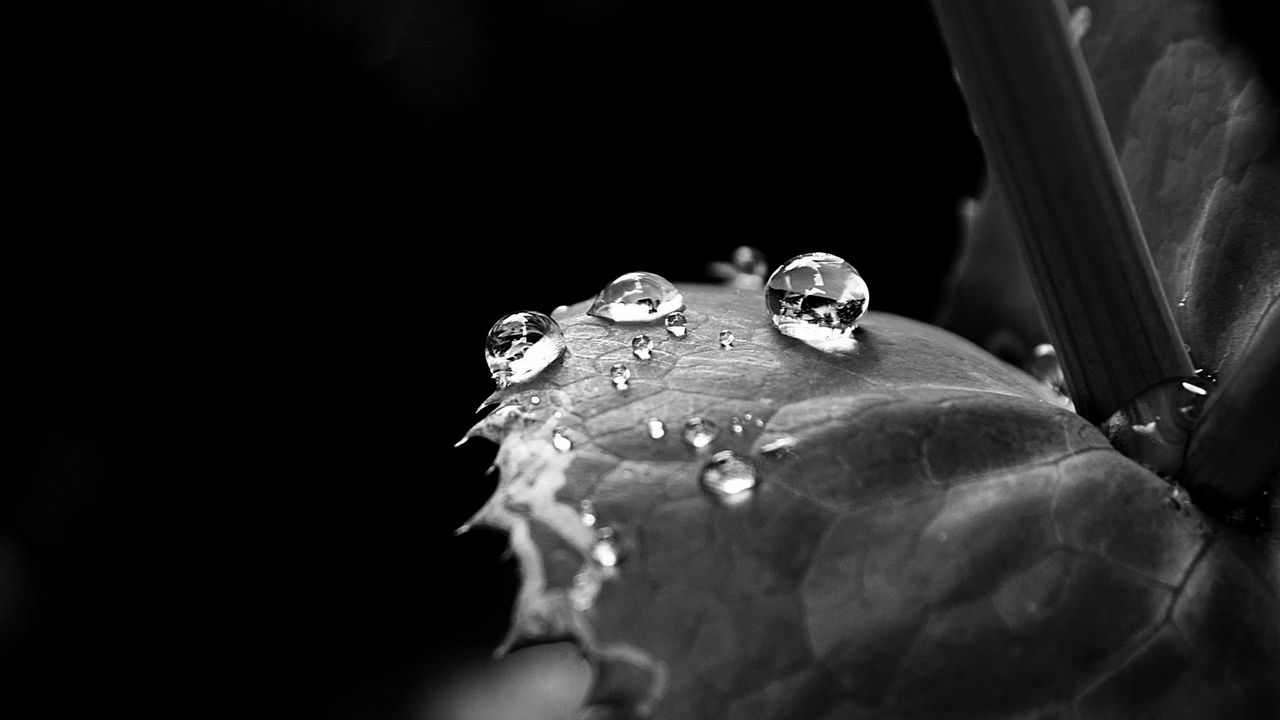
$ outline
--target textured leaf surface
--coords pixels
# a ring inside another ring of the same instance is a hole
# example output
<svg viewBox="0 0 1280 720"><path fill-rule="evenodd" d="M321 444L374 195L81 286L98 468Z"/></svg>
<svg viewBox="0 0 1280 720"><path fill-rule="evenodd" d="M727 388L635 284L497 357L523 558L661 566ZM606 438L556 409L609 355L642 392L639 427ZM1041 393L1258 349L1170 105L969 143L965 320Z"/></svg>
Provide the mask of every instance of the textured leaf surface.
<svg viewBox="0 0 1280 720"><path fill-rule="evenodd" d="M1166 296L1197 367L1226 374L1280 294L1280 153L1273 147L1275 112L1259 81L1215 32L1209 4L1192 0L1100 0L1068 3L1073 9L1088 8L1089 22L1081 46ZM943 324L1008 356L1022 354L1047 337L1037 317L1025 269L1017 266L1018 250L1011 221L995 192L968 212L967 244L954 280L952 306Z"/></svg>
<svg viewBox="0 0 1280 720"><path fill-rule="evenodd" d="M1280 651L1276 565L1193 511L1169 504L1167 484L1113 451L1095 428L1045 397L1031 379L955 336L933 327L876 312L866 317L855 353L825 354L775 332L758 294L729 289L684 287L690 333L680 340L655 326L616 325L585 315L586 302L559 312L569 353L531 382L498 393L499 407L471 432L498 441L499 488L474 521L507 529L524 577L513 619L511 643L573 638L595 669L591 709L601 717L753 718L1075 717L1201 717L1208 706L1220 717L1251 717L1277 699ZM710 451L734 449L757 465L763 481L748 497L729 503L699 490L698 476ZM596 529L614 528L627 553L615 568L589 560ZM698 451L681 440L678 424L694 414L722 427L716 442ZM617 361L632 366L631 388L621 393L609 382L608 368ZM657 341L651 361L633 358L629 340L640 331ZM644 429L647 417L663 418L669 433L656 441ZM731 418L749 413L765 422L732 433ZM574 441L571 451L557 451L550 440L558 426ZM578 510L583 499L593 503L596 526L585 524ZM571 601L598 581L601 589L593 604ZM727 328L738 338L732 349L722 349L716 335ZM763 451L783 437L797 441L786 453Z"/></svg>

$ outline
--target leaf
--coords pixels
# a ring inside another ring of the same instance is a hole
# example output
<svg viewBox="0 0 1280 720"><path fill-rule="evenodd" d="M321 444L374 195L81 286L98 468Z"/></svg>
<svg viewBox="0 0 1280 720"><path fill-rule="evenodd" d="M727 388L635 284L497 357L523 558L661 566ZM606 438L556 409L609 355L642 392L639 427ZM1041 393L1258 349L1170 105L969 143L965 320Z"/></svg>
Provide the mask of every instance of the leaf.
<svg viewBox="0 0 1280 720"><path fill-rule="evenodd" d="M1249 67L1217 35L1209 6L1194 0L1103 0L1068 3L1076 10L1087 6L1090 20L1080 45L1169 304L1196 366L1220 374L1228 373L1280 293L1280 150L1274 147L1275 110ZM967 245L953 279L953 299L942 323L1008 356L1024 355L1046 336L1029 294L1015 290L1030 286L1024 269L991 264L992 257L1017 258L1012 226L998 198L989 195L969 213Z"/></svg>
<svg viewBox="0 0 1280 720"><path fill-rule="evenodd" d="M685 287L689 335L677 340L657 325L618 325L585 315L586 302L557 313L568 343L567 355L530 382L495 394L501 405L470 433L499 441L500 486L473 521L506 529L523 575L508 646L570 638L593 665L593 717L752 718L1066 717L1076 707L1084 715L1195 717L1252 717L1269 704L1280 675L1280 582L1271 549L1247 545L1185 505L1169 503L1169 485L1111 449L1094 426L1055 405L1033 380L946 331L891 315L868 313L851 354L827 354L775 332L758 294L725 288ZM700 489L697 478L710 452L731 448L757 466L762 482L749 496L727 502ZM702 451L681 441L680 424L690 416L711 419L722 433ZM625 557L613 568L593 561L591 550L601 527L613 529ZM643 331L656 341L652 361L631 357L630 339ZM632 367L631 388L618 392L607 375L617 361ZM663 418L669 432L656 441L645 430L648 417ZM558 451L551 442L556 428L572 440L572 450ZM796 441L785 454L765 452L780 437ZM731 418L762 418L734 434ZM723 350L717 334L728 328L738 340ZM590 501L594 527L579 512L583 501Z"/></svg>

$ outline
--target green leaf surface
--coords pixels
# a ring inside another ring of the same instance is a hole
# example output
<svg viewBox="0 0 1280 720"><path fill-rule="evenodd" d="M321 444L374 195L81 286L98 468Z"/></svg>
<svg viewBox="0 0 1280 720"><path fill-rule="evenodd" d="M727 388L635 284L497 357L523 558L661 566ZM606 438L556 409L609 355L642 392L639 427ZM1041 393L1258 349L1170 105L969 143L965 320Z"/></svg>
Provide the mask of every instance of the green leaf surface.
<svg viewBox="0 0 1280 720"><path fill-rule="evenodd" d="M849 354L824 353L776 332L758 293L727 288L686 287L688 337L669 337L660 324L622 325L587 316L584 302L557 313L568 343L567 355L530 381L495 394L500 405L469 433L498 441L499 488L472 522L506 529L523 575L508 646L572 638L594 669L588 711L599 718L938 718L1127 717L1255 717L1275 700L1280 680L1280 578L1272 547L1246 544L1187 506L1170 502L1168 484L1114 451L1094 426L1058 406L1027 376L946 331L891 315L868 313ZM711 453L727 448L750 460L762 479L754 492L727 500L702 491L697 478ZM713 421L722 429L712 444L697 450L681 438L680 425L692 415ZM615 567L597 563L590 552L601 527L612 528L625 556ZM651 361L632 357L630 340L642 331L656 342ZM607 373L619 361L632 368L630 389L617 391ZM667 435L653 440L644 423L654 416L666 422ZM551 444L557 428L573 442L566 452ZM732 349L722 348L717 335L727 328L737 337ZM761 419L733 433L733 417ZM785 452L766 452L783 437L794 441ZM590 501L594 525L583 521L582 501Z"/></svg>
<svg viewBox="0 0 1280 720"><path fill-rule="evenodd" d="M1217 374L1229 374L1266 313L1273 311L1280 293L1280 150L1274 147L1275 106L1248 65L1227 46L1215 28L1210 5L1194 0L1100 0L1068 3L1074 9L1088 8L1089 23L1080 42L1128 186L1170 306L1196 366ZM953 279L952 298L942 324L1007 356L1024 355L1047 336L1037 318L1027 273L1019 265L1013 227L999 198L990 193L969 212L966 244Z"/></svg>

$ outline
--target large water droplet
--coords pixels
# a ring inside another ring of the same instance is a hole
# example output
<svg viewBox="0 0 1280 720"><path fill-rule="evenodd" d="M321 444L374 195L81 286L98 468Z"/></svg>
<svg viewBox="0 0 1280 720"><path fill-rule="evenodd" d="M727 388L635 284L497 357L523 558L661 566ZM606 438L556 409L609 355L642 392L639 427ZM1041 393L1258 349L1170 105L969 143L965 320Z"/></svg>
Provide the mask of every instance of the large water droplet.
<svg viewBox="0 0 1280 720"><path fill-rule="evenodd" d="M590 549L591 556L596 562L605 567L614 567L624 558L624 550L614 530L608 527L602 527L597 530L597 536Z"/></svg>
<svg viewBox="0 0 1280 720"><path fill-rule="evenodd" d="M731 349L735 341L735 336L730 330L724 330L719 333L719 342L723 350L724 349Z"/></svg>
<svg viewBox="0 0 1280 720"><path fill-rule="evenodd" d="M658 418L649 418L647 421L647 428L650 438L655 440L663 438L665 435L665 426L662 420Z"/></svg>
<svg viewBox="0 0 1280 720"><path fill-rule="evenodd" d="M813 344L849 338L869 305L869 291L866 283L852 265L837 256L825 253L809 253L793 258L773 272L766 284L766 303L775 326L785 335Z"/></svg>
<svg viewBox="0 0 1280 720"><path fill-rule="evenodd" d="M631 342L633 355L642 360L650 360L653 346L653 342L648 335L641 334L634 337Z"/></svg>
<svg viewBox="0 0 1280 720"><path fill-rule="evenodd" d="M703 468L700 478L702 487L713 494L721 496L735 496L753 489L756 485L758 480L756 469L750 462L730 450L724 450L714 454Z"/></svg>
<svg viewBox="0 0 1280 720"><path fill-rule="evenodd" d="M485 348L486 362L495 380L500 387L529 380L561 356L565 348L565 341L558 323L547 315L538 312L526 311L507 315L494 324L487 334Z"/></svg>
<svg viewBox="0 0 1280 720"><path fill-rule="evenodd" d="M1193 377L1167 379L1153 385L1140 393L1110 416L1100 427L1114 447L1130 458L1165 476L1172 476L1180 469L1191 435L1191 429L1202 408L1211 385L1207 380Z"/></svg>
<svg viewBox="0 0 1280 720"><path fill-rule="evenodd" d="M665 327L670 334L675 337L684 337L686 334L687 319L683 312L676 311L667 316L664 321Z"/></svg>
<svg viewBox="0 0 1280 720"><path fill-rule="evenodd" d="M633 272L622 275L607 285L599 294L587 314L618 322L641 322L659 319L683 307L683 298L678 289L666 279L650 272Z"/></svg>
<svg viewBox="0 0 1280 720"><path fill-rule="evenodd" d="M629 389L629 381L631 377L630 369L624 364L620 363L616 363L611 366L610 371L610 378L616 389L621 391Z"/></svg>
<svg viewBox="0 0 1280 720"><path fill-rule="evenodd" d="M719 429L715 423L710 420L698 417L691 417L686 422L683 429L683 435L686 442L696 448L703 448L712 442L718 434Z"/></svg>
<svg viewBox="0 0 1280 720"><path fill-rule="evenodd" d="M1075 406L1069 395L1063 370L1055 349L1051 344L1043 343L1033 349L1031 358L1024 363L1024 370L1035 378L1052 393L1060 405L1074 412Z"/></svg>
<svg viewBox="0 0 1280 720"><path fill-rule="evenodd" d="M572 449L572 441L568 434L567 428L562 427L556 427L552 433L552 443L556 450L562 452L566 452Z"/></svg>

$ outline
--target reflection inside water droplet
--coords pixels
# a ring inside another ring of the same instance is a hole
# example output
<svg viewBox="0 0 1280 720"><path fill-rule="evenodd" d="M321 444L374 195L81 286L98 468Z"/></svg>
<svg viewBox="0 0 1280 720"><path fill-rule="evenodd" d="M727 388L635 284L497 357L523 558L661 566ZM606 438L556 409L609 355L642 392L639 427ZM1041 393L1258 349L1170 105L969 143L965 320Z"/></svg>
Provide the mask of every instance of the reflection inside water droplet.
<svg viewBox="0 0 1280 720"><path fill-rule="evenodd" d="M629 381L631 377L630 369L624 364L620 363L616 363L611 366L610 371L610 377L611 381L617 390L621 391L629 389Z"/></svg>
<svg viewBox="0 0 1280 720"><path fill-rule="evenodd" d="M683 429L683 435L686 442L696 448L703 448L712 442L718 434L719 430L715 423L710 420L697 417L691 417L686 422Z"/></svg>
<svg viewBox="0 0 1280 720"><path fill-rule="evenodd" d="M766 303L775 326L785 335L811 343L818 343L849 338L867 309L869 302L869 288L854 266L839 257L825 253L809 253L793 258L773 272L766 284Z"/></svg>
<svg viewBox="0 0 1280 720"><path fill-rule="evenodd" d="M733 496L749 491L757 485L757 473L755 468L749 461L730 450L724 450L714 454L703 468L700 478L701 487L718 496Z"/></svg>
<svg viewBox="0 0 1280 720"><path fill-rule="evenodd" d="M731 349L735 340L734 334L728 330L724 330L719 333L719 342L723 350L724 349Z"/></svg>
<svg viewBox="0 0 1280 720"><path fill-rule="evenodd" d="M587 314L618 322L639 322L657 320L683 307L683 297L674 285L661 276L647 272L633 272L622 275L607 285L599 294Z"/></svg>
<svg viewBox="0 0 1280 720"><path fill-rule="evenodd" d="M685 314L677 311L672 313L665 318L664 323L667 330L672 336L679 337L685 337L687 321Z"/></svg>
<svg viewBox="0 0 1280 720"><path fill-rule="evenodd" d="M651 359L651 352L654 344L648 335L641 334L636 336L632 340L632 351L635 356L642 360L647 360Z"/></svg>
<svg viewBox="0 0 1280 720"><path fill-rule="evenodd" d="M1191 429L1202 408L1211 385L1207 380L1194 377L1168 379L1155 384L1140 393L1109 417L1100 427L1115 448L1130 458L1166 477L1175 475L1181 467L1191 435Z"/></svg>
<svg viewBox="0 0 1280 720"><path fill-rule="evenodd" d="M595 525L597 519L595 513L593 503L589 500L583 499L579 505L579 515L584 525L591 527Z"/></svg>
<svg viewBox="0 0 1280 720"><path fill-rule="evenodd" d="M547 315L536 312L527 311L507 315L492 326L487 335L485 346L486 361L492 375L500 387L528 380L559 358L565 348L565 341L559 325Z"/></svg>
<svg viewBox="0 0 1280 720"><path fill-rule="evenodd" d="M736 434L740 434L744 432L744 427L742 419L737 416L731 417L729 426L732 433Z"/></svg>
<svg viewBox="0 0 1280 720"><path fill-rule="evenodd" d="M655 440L663 438L665 435L665 426L662 420L658 418L651 418L647 420L647 428L650 438Z"/></svg>
<svg viewBox="0 0 1280 720"><path fill-rule="evenodd" d="M552 433L552 443L556 450L563 452L569 451L572 447L572 442L565 427L556 427Z"/></svg>

